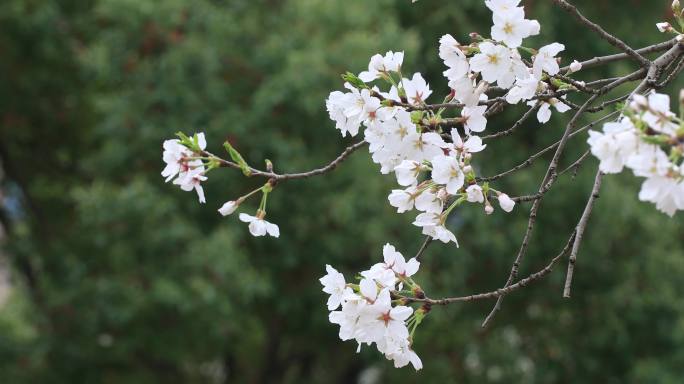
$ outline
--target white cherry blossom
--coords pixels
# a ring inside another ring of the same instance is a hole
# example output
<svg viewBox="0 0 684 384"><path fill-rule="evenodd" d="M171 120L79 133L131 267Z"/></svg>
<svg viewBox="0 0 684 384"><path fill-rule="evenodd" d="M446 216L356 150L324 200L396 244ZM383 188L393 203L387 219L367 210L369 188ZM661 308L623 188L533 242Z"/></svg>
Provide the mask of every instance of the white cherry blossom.
<svg viewBox="0 0 684 384"><path fill-rule="evenodd" d="M263 217L249 215L245 213L241 213L239 216L240 221L247 223L249 223L248 227L251 234L256 237L264 236L267 234L274 237L278 238L280 234L279 227L275 224L269 222L263 219Z"/></svg>
<svg viewBox="0 0 684 384"><path fill-rule="evenodd" d="M400 189L392 190L388 198L390 205L397 208L397 213L403 213L412 210L414 207L415 202L418 195L418 191L416 187L410 187L404 190Z"/></svg>
<svg viewBox="0 0 684 384"><path fill-rule="evenodd" d="M495 14L503 15L515 11L519 4L521 0L485 0L485 5Z"/></svg>
<svg viewBox="0 0 684 384"><path fill-rule="evenodd" d="M415 198L415 208L420 211L425 212L437 213L438 214L442 212L443 202L439 195L429 190L426 190L421 193Z"/></svg>
<svg viewBox="0 0 684 384"><path fill-rule="evenodd" d="M483 144L481 138L477 136L469 136L464 143L464 141L459 134L457 129L453 128L450 133L453 141L453 147L455 151L462 153L475 153L480 152L486 148L486 144Z"/></svg>
<svg viewBox="0 0 684 384"><path fill-rule="evenodd" d="M198 196L200 203L205 203L206 201L203 188L200 182L207 180L207 178L205 175L205 171L204 166L198 166L197 168L189 170L186 172L182 172L173 182L174 184L179 185L182 190L186 191L190 191L195 190Z"/></svg>
<svg viewBox="0 0 684 384"><path fill-rule="evenodd" d="M522 44L522 40L527 37L539 34L540 26L536 20L529 20L525 19L524 11L522 7L508 9L506 12L493 12L493 20L494 24L491 29L491 35L494 40L502 42L511 48L517 48Z"/></svg>
<svg viewBox="0 0 684 384"><path fill-rule="evenodd" d="M534 97L540 85L540 82L538 78L532 74L524 78L519 78L517 79L514 87L510 89L506 97L506 101L510 104L516 104L521 101L528 100Z"/></svg>
<svg viewBox="0 0 684 384"><path fill-rule="evenodd" d="M352 137L357 135L362 120L360 115L352 116L346 116L345 111L349 105L354 102L354 95L351 93L345 93L338 91L332 91L326 101L326 106L331 120L335 121L337 129L341 132L344 138L348 133Z"/></svg>
<svg viewBox="0 0 684 384"><path fill-rule="evenodd" d="M419 162L411 160L404 160L397 166L394 169L398 184L404 186L410 186L416 184L418 175L425 169Z"/></svg>
<svg viewBox="0 0 684 384"><path fill-rule="evenodd" d="M560 113L564 113L571 109L568 105L563 102L562 99L555 98L551 98L551 99L539 101L540 105L536 115L539 122L544 124L550 120L552 114L551 107L555 109ZM528 106L534 106L537 101L532 101L528 102Z"/></svg>
<svg viewBox="0 0 684 384"><path fill-rule="evenodd" d="M483 79L489 83L493 83L501 80L508 81L505 79L511 75L509 73L512 65L510 49L502 45L498 45L488 42L484 42L479 45L480 52L472 57L470 61L471 70L481 73Z"/></svg>
<svg viewBox="0 0 684 384"><path fill-rule="evenodd" d="M477 106L473 107L463 107L461 114L463 119L465 119L464 124L467 133L471 132L481 132L485 130L487 122L485 115L487 108L486 106Z"/></svg>
<svg viewBox="0 0 684 384"><path fill-rule="evenodd" d="M484 197L482 188L478 185L474 184L467 187L465 193L466 191L467 196L466 198L468 202L475 203L483 203L484 201Z"/></svg>
<svg viewBox="0 0 684 384"><path fill-rule="evenodd" d="M448 34L440 37L439 55L449 69L443 73L445 77L450 80L457 80L466 77L469 72L469 64L466 56L460 48L460 43L450 35Z"/></svg>
<svg viewBox="0 0 684 384"><path fill-rule="evenodd" d="M170 181L181 172L187 162L186 157L193 155L185 146L181 145L178 139L164 141L163 146L163 160L166 164L166 166L161 173L162 176L166 178L166 182ZM201 161L198 162L201 166Z"/></svg>
<svg viewBox="0 0 684 384"><path fill-rule="evenodd" d="M566 48L564 45L559 43L553 43L540 48L534 58L533 67L535 78L541 78L543 71L551 75L556 75L559 71L559 65L555 56Z"/></svg>
<svg viewBox="0 0 684 384"><path fill-rule="evenodd" d="M402 82L407 99L410 104L419 105L424 103L425 101L432 93L428 85L420 73L415 73L410 80L405 78Z"/></svg>
<svg viewBox="0 0 684 384"><path fill-rule="evenodd" d="M599 168L606 173L620 173L629 158L637 148L637 137L633 126L626 118L621 121L604 124L603 132L589 131L590 138L587 141L591 149L591 153L600 160Z"/></svg>
<svg viewBox="0 0 684 384"><path fill-rule="evenodd" d="M452 156L441 155L432 159L432 178L435 182L446 186L446 191L450 194L455 195L463 185L465 180L465 176L458 159Z"/></svg>
<svg viewBox="0 0 684 384"><path fill-rule="evenodd" d="M329 265L326 265L327 274L321 278L319 280L323 286L322 291L330 295L327 302L328 310L332 311L338 308L343 302L345 298L351 296L353 293L352 289L348 287L345 281L344 276L335 269Z"/></svg>
<svg viewBox="0 0 684 384"><path fill-rule="evenodd" d="M372 56L368 67L368 71L361 72L358 76L361 80L367 83L381 77L381 75L390 72L399 72L404 59L404 52L396 52L389 51L383 56L379 54Z"/></svg>

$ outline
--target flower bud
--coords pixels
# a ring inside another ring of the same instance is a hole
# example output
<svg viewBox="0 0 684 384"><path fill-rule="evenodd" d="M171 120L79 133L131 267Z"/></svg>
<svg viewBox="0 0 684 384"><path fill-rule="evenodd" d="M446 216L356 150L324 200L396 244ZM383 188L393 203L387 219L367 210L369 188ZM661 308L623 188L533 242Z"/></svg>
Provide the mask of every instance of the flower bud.
<svg viewBox="0 0 684 384"><path fill-rule="evenodd" d="M678 16L680 14L681 10L680 1L678 0L673 0L671 7L674 14Z"/></svg>
<svg viewBox="0 0 684 384"><path fill-rule="evenodd" d="M515 205L515 201L512 200L507 194L503 193L499 193L498 195L498 199L500 207L506 212L511 212L513 209Z"/></svg>
<svg viewBox="0 0 684 384"><path fill-rule="evenodd" d="M672 30L672 26L667 22L659 22L661 23L656 23L656 25L657 29L661 32L668 32Z"/></svg>
<svg viewBox="0 0 684 384"><path fill-rule="evenodd" d="M680 35L682 34L678 35L675 37L676 41L681 43L684 39L684 35Z"/></svg>
<svg viewBox="0 0 684 384"><path fill-rule="evenodd" d="M469 35L470 39L474 41L482 41L483 39L481 35L479 33L475 32L471 32Z"/></svg>
<svg viewBox="0 0 684 384"><path fill-rule="evenodd" d="M582 69L582 64L576 60L575 60L570 64L569 68L571 73L577 72L578 71Z"/></svg>
<svg viewBox="0 0 684 384"><path fill-rule="evenodd" d="M218 209L218 212L223 216L227 216L231 214L238 208L239 204L239 202L235 201L229 201L225 203Z"/></svg>
<svg viewBox="0 0 684 384"><path fill-rule="evenodd" d="M489 215L493 213L494 211L494 209L492 205L487 201L484 208L486 214Z"/></svg>
<svg viewBox="0 0 684 384"><path fill-rule="evenodd" d="M364 82L356 75L355 74L350 72L346 72L346 73L341 75L342 79L346 82L350 84L354 87L358 89L362 89L366 88L366 86Z"/></svg>
<svg viewBox="0 0 684 384"><path fill-rule="evenodd" d="M473 170L472 166L470 165L466 165L463 169L463 173L466 174L470 174ZM470 155L470 153L467 154Z"/></svg>

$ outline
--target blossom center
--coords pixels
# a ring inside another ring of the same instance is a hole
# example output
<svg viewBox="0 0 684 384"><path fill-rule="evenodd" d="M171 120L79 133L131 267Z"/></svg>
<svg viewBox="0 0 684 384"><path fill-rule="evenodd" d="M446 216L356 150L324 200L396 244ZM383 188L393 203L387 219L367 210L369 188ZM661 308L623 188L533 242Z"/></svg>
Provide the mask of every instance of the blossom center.
<svg viewBox="0 0 684 384"><path fill-rule="evenodd" d="M385 326L387 326L391 319L390 314L391 313L387 312L382 314L381 315L378 319L384 322Z"/></svg>

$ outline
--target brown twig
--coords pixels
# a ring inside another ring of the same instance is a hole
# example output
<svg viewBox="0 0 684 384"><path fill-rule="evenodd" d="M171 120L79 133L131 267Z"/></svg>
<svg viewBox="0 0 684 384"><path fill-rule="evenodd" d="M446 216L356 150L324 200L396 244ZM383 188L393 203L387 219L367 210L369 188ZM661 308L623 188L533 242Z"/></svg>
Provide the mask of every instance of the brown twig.
<svg viewBox="0 0 684 384"><path fill-rule="evenodd" d="M361 141L347 147L338 157L323 167L304 172L279 174L273 172L263 171L250 167L251 175L249 176L256 176L263 177L277 181L308 178L310 177L327 173L333 170L341 163L349 157L353 152L367 144L365 141ZM202 155L210 157L219 162L222 167L228 167L238 169L240 169L240 166L234 162L223 159L206 151L202 151Z"/></svg>
<svg viewBox="0 0 684 384"><path fill-rule="evenodd" d="M581 14L577 8L573 5L564 0L551 0L566 11L571 14L583 24L598 34L602 38L610 44L621 50L634 59L639 62L641 66L645 68L650 66L651 62L646 58L618 38L604 30L601 26L591 21Z"/></svg>
<svg viewBox="0 0 684 384"><path fill-rule="evenodd" d="M570 293L575 264L580 244L595 202L599 197L599 192L602 180L604 174L599 169L596 174L594 183L590 197L586 205L582 215L575 229L575 239L573 242L572 248L569 259L567 273L564 288L563 297L568 298L570 297Z"/></svg>
<svg viewBox="0 0 684 384"><path fill-rule="evenodd" d="M596 57L580 62L583 70L593 67L630 58L631 56L625 53L620 53L609 55ZM635 50L635 51L641 55L663 51L669 49L677 42L674 38L668 41L655 44ZM569 65L561 68L560 72L567 72L569 69ZM585 85L590 86L597 85L595 80L594 82L589 82ZM598 81L604 81L603 79ZM610 80L612 79L605 79Z"/></svg>
<svg viewBox="0 0 684 384"><path fill-rule="evenodd" d="M486 299L498 298L524 287L533 282L542 278L550 273L555 265L570 249L570 247L574 240L574 232L573 232L562 250L542 269L517 282L506 287L489 292L465 296L437 299L409 297L400 295L396 292L393 292L397 298L403 299L407 303L417 302L418 303L427 303L433 305L445 305L457 302L465 302Z"/></svg>
<svg viewBox="0 0 684 384"><path fill-rule="evenodd" d="M509 135L512 133L527 120L537 111L539 107L539 102L531 108L519 119L509 128L503 131L500 131L489 135L485 135L481 137L484 140L494 139L500 137Z"/></svg>
<svg viewBox="0 0 684 384"><path fill-rule="evenodd" d="M527 167L533 164L535 160L550 151L556 148L561 142L557 141L531 156L523 162L512 168L498 174L491 176L477 178L477 181L494 181ZM571 138L593 127L598 124L619 114L619 111L614 111L574 131L570 135Z"/></svg>
<svg viewBox="0 0 684 384"><path fill-rule="evenodd" d="M538 192L540 194L545 193L557 177L556 169L565 146L576 123L579 118L595 99L599 97L599 94L595 94L588 98L567 124L566 128L559 142L553 157L550 162ZM507 288L514 281L517 276L520 265L528 247L530 238L535 224L538 210L542 199L535 199L529 212L528 225L523 240L511 269L509 276L503 288ZM483 322L482 327L486 327L500 309L503 298L503 296L499 296L495 305Z"/></svg>

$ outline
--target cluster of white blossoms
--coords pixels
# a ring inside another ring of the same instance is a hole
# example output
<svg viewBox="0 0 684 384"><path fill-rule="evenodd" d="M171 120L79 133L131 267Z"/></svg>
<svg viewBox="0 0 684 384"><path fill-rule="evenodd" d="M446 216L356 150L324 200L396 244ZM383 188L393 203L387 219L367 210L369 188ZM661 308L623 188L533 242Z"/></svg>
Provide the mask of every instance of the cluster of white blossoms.
<svg viewBox="0 0 684 384"><path fill-rule="evenodd" d="M343 135L357 136L362 126L373 162L378 163L382 174L394 172L398 182L404 188L392 190L387 200L400 212L419 211L414 222L425 234L446 243L457 243L456 236L444 226L449 215L455 207L465 202L482 204L485 213L490 214L494 209L490 201L495 198L504 211L511 212L515 203L508 195L492 188L486 183L479 184L471 162L473 155L486 149L479 134L485 131L487 124L487 109L492 103L485 93L494 84L506 93L500 99L508 104L527 103L538 108L537 117L542 124L550 120L552 107L562 113L571 108L560 99L552 96L554 90L572 86L552 77L560 73L558 54L565 49L562 44L553 43L536 50L521 46L524 38L539 34L540 26L536 20L527 20L518 0L486 0L485 4L493 13L490 40L476 34L470 35L475 42L463 46L452 35L444 35L439 42L439 56L448 68L444 74L452 91L444 100L448 107L432 108L425 102L434 93L419 72L409 78L402 75L403 52L388 52L384 55L377 54L372 57L367 70L356 76L350 73L344 75L346 92L333 91L325 102L329 115ZM581 70L581 64L575 61L571 64L569 72ZM390 88L385 92L377 86L378 80ZM456 111L456 117L444 117L447 110ZM521 52L530 55L529 66L523 58Z"/></svg>
<svg viewBox="0 0 684 384"><path fill-rule="evenodd" d="M204 133L200 133L191 138L184 137L192 144L187 146L183 144L177 139L167 140L163 142L163 153L162 157L166 165L161 174L165 179L166 183L172 180L174 184L179 185L182 190L187 191L195 190L198 195L200 204L206 202L203 188L201 182L207 179L205 175L207 171L201 158L201 151L206 148L206 141Z"/></svg>
<svg viewBox="0 0 684 384"><path fill-rule="evenodd" d="M606 173L619 173L626 167L632 170L634 175L645 178L639 193L639 200L655 203L657 209L671 216L678 210L684 210L684 166L682 162L684 158L684 122L670 110L670 97L664 94L652 93L647 96L635 95L623 111L623 115L618 121L604 124L602 132L590 131L589 143L592 154L600 160L600 170Z"/></svg>
<svg viewBox="0 0 684 384"><path fill-rule="evenodd" d="M204 133L195 134L192 138L182 133L177 133L179 139L164 140L162 157L166 165L161 174L167 182L174 179L173 183L180 186L181 190L188 191L194 190L198 193L200 203L206 203L202 182L207 180L206 174L213 169L220 166L218 159L205 151L207 144ZM229 201L223 204L217 211L224 217L235 212L241 203L258 192L262 192L262 199L255 216L244 213L239 214L239 220L248 224L248 228L251 234L256 237L268 235L278 238L280 234L278 226L265 220L267 198L272 189L270 182L235 200ZM240 155L226 141L224 145L235 161L242 167L244 172L249 172L248 167Z"/></svg>
<svg viewBox="0 0 684 384"><path fill-rule="evenodd" d="M449 108L428 107L426 100L434 93L421 74L416 72L410 78L402 76L403 52L389 52L372 56L367 70L357 76L351 73L344 75L346 92L333 91L326 101L327 111L343 136L358 136L361 126L365 127L363 134L374 162L380 165L381 174L395 172L398 183L404 188L392 190L387 200L400 212L418 211L414 224L422 229L422 233L445 242L457 242L455 235L444 226L448 217L455 207L465 202L482 204L484 213L490 214L495 210L490 201L496 199L503 210L510 213L516 203L506 194L478 181L471 163L473 155L484 150L486 146L478 135L486 130L488 107L498 101L514 104L525 102L538 108L537 117L540 122L549 121L552 106L561 113L570 108L560 99L553 97L554 91L573 86L553 77L560 72L557 56L565 47L555 42L537 50L522 46L524 38L539 34L540 26L537 21L526 19L519 0L486 0L485 4L493 13L490 40L473 33L471 45L462 45L449 34L440 39L439 54L448 68L444 73L452 92L443 100ZM189 137L179 132L179 139L164 141L163 161L167 164L162 175L187 191L196 190L201 203L206 202L202 185L208 172L222 165L220 159L206 152L206 141L203 133ZM279 227L264 220L266 200L273 186L267 184L238 199L226 202L218 211L225 216L233 213L246 198L258 192L262 192L262 201L255 215L240 214L240 220L249 224L250 233L256 236L279 236ZM224 143L235 164L248 176L252 170L229 143ZM497 100L489 100L485 92L494 84L506 93ZM383 80L389 87L386 92L371 83ZM581 63L572 62L569 73L581 69ZM446 112L455 110L457 117L446 117ZM521 53L531 55L526 63Z"/></svg>
<svg viewBox="0 0 684 384"><path fill-rule="evenodd" d="M327 302L330 322L339 325L339 337L343 340L356 340L359 351L362 344L373 345L390 360L394 361L395 368L402 367L411 363L416 370L422 369L422 362L412 348L415 330L429 311L429 306L423 306L414 312L413 308L401 304L401 300L394 298L397 293L401 293L405 285L411 289L409 293L415 295L421 292L420 288L411 278L418 270L420 264L414 257L407 261L392 245L386 244L383 249L383 262L373 265L370 269L360 272L361 279L358 284L347 283L343 275L329 265L326 265L327 274L320 279L324 292L330 295Z"/></svg>
<svg viewBox="0 0 684 384"><path fill-rule="evenodd" d="M581 63L574 60L562 74L559 55L566 47L556 42L535 49L523 45L525 38L540 34L540 23L527 19L519 0L484 0L485 5L493 12L490 39L473 32L470 44L462 44L449 34L439 39L439 55L447 68L443 73L451 92L437 104L426 104L433 91L420 72L404 77L403 70L404 52L391 52L372 56L367 70L357 75L349 72L343 75L345 91L332 91L326 101L327 111L343 137L363 135L373 162L379 165L381 174L394 173L400 187L389 192L388 201L399 213L415 212L414 225L431 238L458 245L456 237L446 226L449 217L456 207L466 203L477 204L486 215L494 212L493 199L505 213L513 210L516 199L494 188L477 176L472 160L486 150L482 134L487 128L489 114L506 104L524 103L537 109L537 119L541 124L548 122L554 109L561 114L571 108L564 95L585 85L567 76L582 69ZM331 322L340 326L340 339L374 346L398 367L410 364L421 370L422 362L412 348L415 331L431 308L420 287L412 278L420 266L415 258L407 260L388 243L383 249L384 261L360 273L359 284L347 283L344 276L328 265L327 275L320 279L329 298L327 304ZM605 124L602 132L590 131L591 152L600 159L600 169L606 173L616 173L628 166L637 176L646 178L638 198L655 203L658 209L670 215L684 207L684 121L670 111L668 96L654 93L646 97L636 95L624 110L620 121ZM268 160L267 173L251 168L229 142L223 144L233 161L223 160L206 151L207 144L203 133L189 137L180 132L177 139L163 142L164 177L186 191L196 190L201 203L205 202L202 184L210 170L223 166L238 168L247 176L255 174L271 178L264 185L235 200L227 201L217 211L224 216L232 214L249 197L261 192L261 202L254 216L242 212L238 218L247 224L252 235L280 237L279 227L265 220L267 199L280 175L274 174ZM661 31L682 35L667 22L657 25ZM684 17L677 1L673 8L682 26ZM423 302L415 311L408 305ZM508 133L500 130L495 136Z"/></svg>

